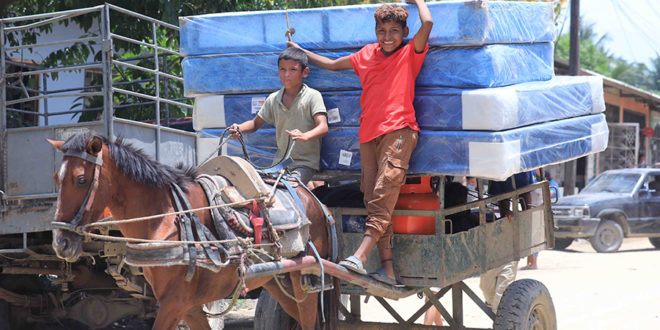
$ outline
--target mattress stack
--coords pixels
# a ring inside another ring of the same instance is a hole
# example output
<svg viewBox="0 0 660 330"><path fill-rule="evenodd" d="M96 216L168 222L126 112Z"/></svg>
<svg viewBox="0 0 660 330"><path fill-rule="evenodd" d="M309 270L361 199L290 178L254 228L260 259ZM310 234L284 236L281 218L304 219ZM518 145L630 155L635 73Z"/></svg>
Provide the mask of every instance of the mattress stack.
<svg viewBox="0 0 660 330"><path fill-rule="evenodd" d="M606 148L608 132L603 113L604 109L602 81L599 77L553 77L553 48L554 30L551 4L546 3L476 1L427 3L435 22L429 41L430 48L416 83L415 110L422 131L408 173L423 174L468 175L501 180L516 173L602 151ZM282 87L277 72L277 56L286 46L287 14L283 11L216 14L181 18L181 48L186 57L183 62L185 95L195 98L194 126L205 136L217 137L226 126L253 118L268 94ZM322 141L321 166L324 171L358 172L360 168L358 135L361 90L359 79L352 70L333 72L312 65L306 84L322 92L327 110L330 132ZM373 13L377 4L288 11L289 25L297 30L293 40L305 48L332 58L347 55L375 41ZM251 158L261 166L270 164L276 149L273 126L267 125L257 132L246 136ZM416 6L407 4L411 37L420 25ZM241 148L230 145L226 153L242 155Z"/></svg>

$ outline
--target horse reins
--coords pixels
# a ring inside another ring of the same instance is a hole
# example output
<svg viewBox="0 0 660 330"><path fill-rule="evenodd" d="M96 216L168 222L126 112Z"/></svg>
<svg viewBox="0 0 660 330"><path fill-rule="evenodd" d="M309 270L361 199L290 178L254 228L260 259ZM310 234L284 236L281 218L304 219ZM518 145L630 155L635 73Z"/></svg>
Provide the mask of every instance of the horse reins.
<svg viewBox="0 0 660 330"><path fill-rule="evenodd" d="M77 152L73 151L68 151L64 153L64 156L76 157L95 164L94 168L93 181L76 215L68 222L55 221L51 222L53 228L67 230L78 233L82 233L82 227L79 226L83 219L86 212L89 216L93 204L95 193L99 184L99 178L101 170L101 166L103 165L102 154L102 149L100 150L97 156L92 155L84 151Z"/></svg>

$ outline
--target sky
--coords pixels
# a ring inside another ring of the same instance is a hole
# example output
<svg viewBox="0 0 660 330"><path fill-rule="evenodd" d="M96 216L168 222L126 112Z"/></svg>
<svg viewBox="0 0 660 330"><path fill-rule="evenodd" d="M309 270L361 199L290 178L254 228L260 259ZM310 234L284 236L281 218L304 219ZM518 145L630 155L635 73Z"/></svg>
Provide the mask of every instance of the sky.
<svg viewBox="0 0 660 330"><path fill-rule="evenodd" d="M583 23L593 23L596 34L600 35L607 34L609 39L604 42L605 48L613 55L624 59L630 62L639 62L651 65L651 60L660 54L660 0L580 0L580 10ZM570 20L566 19L562 33L569 33ZM565 14L569 14L571 5L567 5Z"/></svg>

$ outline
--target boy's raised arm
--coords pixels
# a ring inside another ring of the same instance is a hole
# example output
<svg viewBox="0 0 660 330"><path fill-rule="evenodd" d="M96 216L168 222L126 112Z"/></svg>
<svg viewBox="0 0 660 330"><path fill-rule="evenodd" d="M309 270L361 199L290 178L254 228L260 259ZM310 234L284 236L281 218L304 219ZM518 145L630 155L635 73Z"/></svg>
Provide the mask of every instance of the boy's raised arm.
<svg viewBox="0 0 660 330"><path fill-rule="evenodd" d="M310 61L316 65L326 69L335 71L342 70L352 69L352 66L350 62L349 56L346 56L335 59L333 59L320 55L314 53L308 50L303 49L297 44L291 41L287 41L287 47L293 47L298 48L304 51Z"/></svg>
<svg viewBox="0 0 660 330"><path fill-rule="evenodd" d="M430 12L427 6L423 0L406 0L407 3L414 4L418 7L419 17L420 15L421 26L417 32L414 37L415 49L416 53L421 53L425 49L433 24L433 20Z"/></svg>

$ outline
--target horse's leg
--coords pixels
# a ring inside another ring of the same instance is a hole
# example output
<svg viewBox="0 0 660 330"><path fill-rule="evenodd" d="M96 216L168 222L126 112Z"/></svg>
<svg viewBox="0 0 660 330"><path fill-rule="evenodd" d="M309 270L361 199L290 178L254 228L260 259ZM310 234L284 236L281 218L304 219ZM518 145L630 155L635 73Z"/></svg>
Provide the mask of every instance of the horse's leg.
<svg viewBox="0 0 660 330"><path fill-rule="evenodd" d="M292 317L299 323L301 323L300 320L298 308L296 302L291 299L283 293L281 289L275 281L274 278L262 286L264 287L279 304L286 313Z"/></svg>
<svg viewBox="0 0 660 330"><path fill-rule="evenodd" d="M211 329L207 318L200 305L189 310L187 314L184 316L184 320L187 326L192 330L196 330L200 329L205 330L209 330Z"/></svg>
<svg viewBox="0 0 660 330"><path fill-rule="evenodd" d="M152 329L157 330L168 330L175 329L178 324L183 318L181 311L180 312L175 304L168 304L163 301L159 301L160 306Z"/></svg>
<svg viewBox="0 0 660 330"><path fill-rule="evenodd" d="M303 330L308 329L315 329L318 324L317 319L318 293L310 293L305 297L306 293L303 290L301 284L301 278L302 274L299 272L291 272L290 275L294 293L294 295L298 301L305 298L305 300L297 304L298 312L300 316L299 322Z"/></svg>

